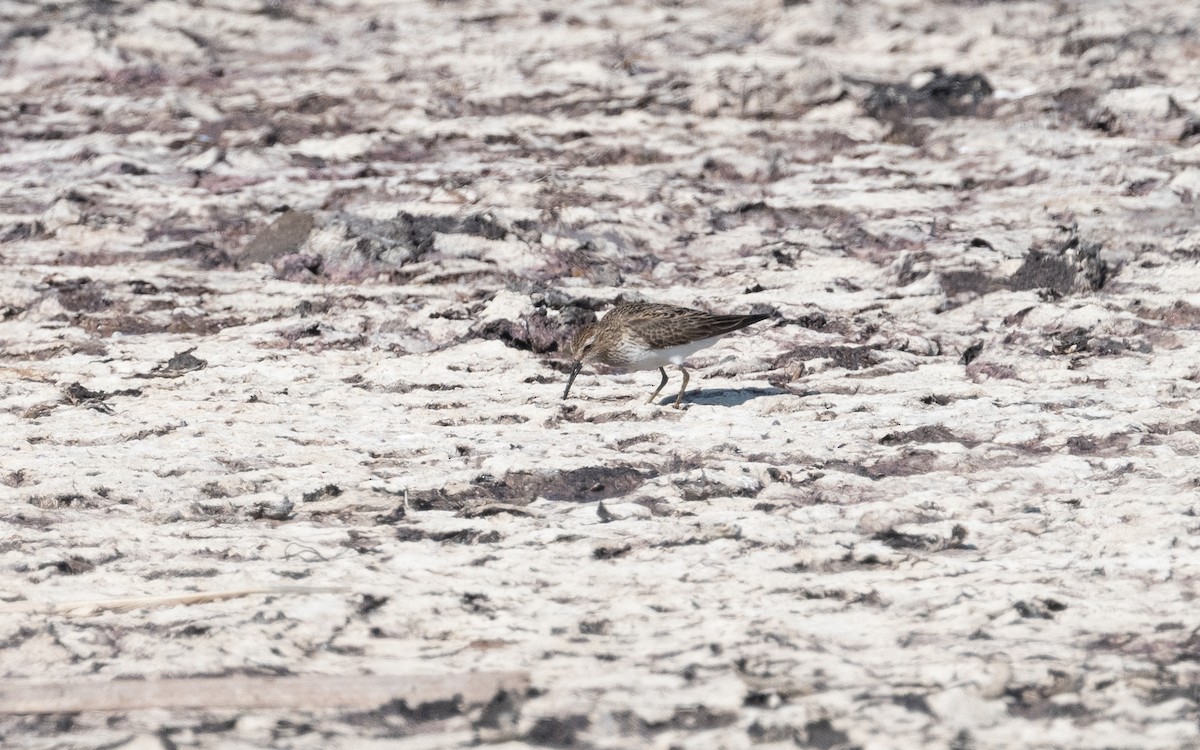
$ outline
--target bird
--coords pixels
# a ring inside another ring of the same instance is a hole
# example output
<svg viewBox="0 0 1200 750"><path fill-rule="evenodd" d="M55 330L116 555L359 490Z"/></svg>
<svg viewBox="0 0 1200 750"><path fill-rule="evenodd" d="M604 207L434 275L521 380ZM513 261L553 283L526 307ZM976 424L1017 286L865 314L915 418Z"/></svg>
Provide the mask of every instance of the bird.
<svg viewBox="0 0 1200 750"><path fill-rule="evenodd" d="M679 409L689 380L689 373L683 366L688 357L700 350L713 344L721 337L770 317L766 314L736 315L720 315L680 306L652 303L624 303L616 306L599 321L585 326L574 335L568 348L573 361L569 379L562 397L567 398L573 383L585 363L598 363L630 371L659 368L662 378L649 400L651 404L668 382L666 365L679 366L683 381L673 406Z"/></svg>

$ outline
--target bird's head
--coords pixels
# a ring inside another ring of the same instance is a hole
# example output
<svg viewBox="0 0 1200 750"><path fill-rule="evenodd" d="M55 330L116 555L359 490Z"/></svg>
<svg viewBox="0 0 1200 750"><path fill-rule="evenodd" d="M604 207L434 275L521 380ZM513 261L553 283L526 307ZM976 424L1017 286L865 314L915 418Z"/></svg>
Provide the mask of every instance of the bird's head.
<svg viewBox="0 0 1200 750"><path fill-rule="evenodd" d="M595 343L599 333L597 324L589 324L580 329L573 337L569 346L569 353L572 360L577 363L586 363L592 361L595 357Z"/></svg>

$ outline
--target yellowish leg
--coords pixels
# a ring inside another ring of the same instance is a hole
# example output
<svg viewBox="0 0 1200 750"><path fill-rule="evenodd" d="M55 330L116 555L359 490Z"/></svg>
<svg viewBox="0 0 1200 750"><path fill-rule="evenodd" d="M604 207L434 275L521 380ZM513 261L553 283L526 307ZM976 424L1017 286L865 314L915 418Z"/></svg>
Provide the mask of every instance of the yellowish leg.
<svg viewBox="0 0 1200 750"><path fill-rule="evenodd" d="M677 409L681 408L681 402L689 380L689 374L683 367L679 367L680 370L683 376L683 380L680 391L673 405ZM664 376L665 378L665 371Z"/></svg>
<svg viewBox="0 0 1200 750"><path fill-rule="evenodd" d="M660 367L660 371L662 375L661 381L658 387L651 396L648 401L648 403L653 403L655 399L662 390L668 381L668 377L664 367Z"/></svg>

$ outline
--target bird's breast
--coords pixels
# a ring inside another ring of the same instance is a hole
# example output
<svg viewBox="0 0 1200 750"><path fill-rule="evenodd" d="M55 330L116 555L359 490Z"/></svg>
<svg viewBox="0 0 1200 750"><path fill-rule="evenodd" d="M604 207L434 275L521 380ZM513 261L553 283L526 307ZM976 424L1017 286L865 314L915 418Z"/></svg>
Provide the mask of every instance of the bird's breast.
<svg viewBox="0 0 1200 750"><path fill-rule="evenodd" d="M644 345L638 345L633 342L622 351L625 362L619 366L632 370L655 369L669 365L681 366L694 353L713 344L722 337L718 336L699 340L676 346L655 348Z"/></svg>

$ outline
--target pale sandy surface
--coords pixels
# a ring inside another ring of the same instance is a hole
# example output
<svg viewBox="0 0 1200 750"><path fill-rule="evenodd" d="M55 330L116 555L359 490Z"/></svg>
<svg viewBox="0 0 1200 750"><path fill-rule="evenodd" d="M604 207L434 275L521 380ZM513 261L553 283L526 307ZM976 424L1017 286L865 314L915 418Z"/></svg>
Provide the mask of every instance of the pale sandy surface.
<svg viewBox="0 0 1200 750"><path fill-rule="evenodd" d="M0 565L0 675L6 682L235 675L457 674L473 670L528 671L533 686L507 728L484 734L474 713L148 710L0 718L3 748L468 747L479 738L505 747L1182 748L1200 744L1199 471L1200 290L1200 10L1175 0L1136 2L370 2L20 2L0 2ZM697 355L687 410L643 403L658 374L583 374L567 402L555 341L618 298L673 302L725 312L773 312L774 318ZM334 589L122 611L47 613L51 604L251 588ZM962 76L948 100L920 89L936 67Z"/></svg>

